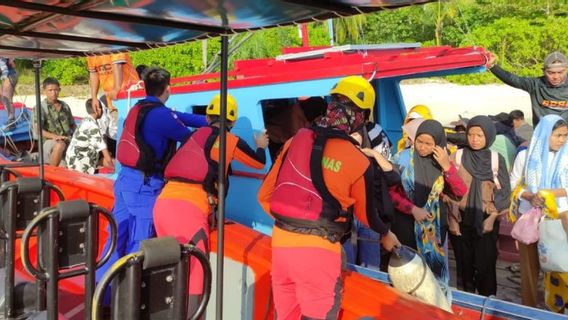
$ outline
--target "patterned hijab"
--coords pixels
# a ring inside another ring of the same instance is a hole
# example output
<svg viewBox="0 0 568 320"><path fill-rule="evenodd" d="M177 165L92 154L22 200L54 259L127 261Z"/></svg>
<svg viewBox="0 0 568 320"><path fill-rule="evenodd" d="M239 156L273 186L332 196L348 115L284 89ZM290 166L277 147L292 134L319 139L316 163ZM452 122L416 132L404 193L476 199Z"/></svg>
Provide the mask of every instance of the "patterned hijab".
<svg viewBox="0 0 568 320"><path fill-rule="evenodd" d="M541 118L541 119L536 127L527 152L527 158L525 170L526 184L531 193L536 193L538 190L552 188L568 188L568 147L566 143L555 155L552 164L549 169L549 154L550 156L549 141L550 137L557 122L564 120L559 115L547 115Z"/></svg>
<svg viewBox="0 0 568 320"><path fill-rule="evenodd" d="M403 188L414 204L425 209L431 214L431 218L423 221L414 223L415 238L418 251L424 258L427 264L438 280L443 289L448 293L449 268L446 262L441 229L442 221L442 215L446 213L440 202L440 196L444 188L444 180L441 169L432 154L424 157L420 156L413 148L409 148L410 163L404 167L401 177ZM442 126L437 120L426 120L422 122L416 130L416 137L423 135L431 136L437 146L446 147L446 136Z"/></svg>
<svg viewBox="0 0 568 320"><path fill-rule="evenodd" d="M326 115L321 118L318 123L320 127L336 129L344 132L349 135L357 131L363 127L365 123L365 114L364 110L349 105L338 101L335 98L329 103Z"/></svg>

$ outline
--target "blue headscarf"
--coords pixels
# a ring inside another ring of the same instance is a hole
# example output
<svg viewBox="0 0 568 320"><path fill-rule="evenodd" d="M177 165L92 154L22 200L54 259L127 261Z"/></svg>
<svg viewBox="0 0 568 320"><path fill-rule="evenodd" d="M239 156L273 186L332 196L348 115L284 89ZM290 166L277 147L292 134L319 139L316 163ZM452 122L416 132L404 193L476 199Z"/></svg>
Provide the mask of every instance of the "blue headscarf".
<svg viewBox="0 0 568 320"><path fill-rule="evenodd" d="M556 154L550 168L548 167L550 151L549 146L549 140L554 127L558 121L563 121L563 118L557 115L546 115L540 119L539 123L536 127L527 152L527 158L525 170L526 183L527 187L531 193L535 193L539 190L554 188L568 188L568 144L565 144Z"/></svg>

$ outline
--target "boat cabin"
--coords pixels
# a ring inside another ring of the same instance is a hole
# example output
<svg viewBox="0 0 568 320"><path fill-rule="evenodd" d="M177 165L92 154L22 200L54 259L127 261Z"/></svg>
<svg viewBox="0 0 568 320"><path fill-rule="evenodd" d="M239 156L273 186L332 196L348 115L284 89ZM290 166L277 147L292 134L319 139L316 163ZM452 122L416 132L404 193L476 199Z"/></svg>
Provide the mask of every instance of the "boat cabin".
<svg viewBox="0 0 568 320"><path fill-rule="evenodd" d="M340 78L350 75L361 75L370 80L378 95L372 118L383 127L392 141L398 141L401 135L401 126L407 110L401 93L400 84L402 80L481 72L485 70L484 50L478 47L454 48L446 46L438 47L423 47L416 43L402 43L398 44L352 45L323 48L288 48L277 58L235 61L233 70L229 71L228 92L236 99L239 106L238 118L231 132L253 144L253 133L267 128L271 134L270 155L267 166L262 170L249 169L236 162L232 164L232 172L227 202L227 217L266 234L270 234L273 220L262 211L255 198L262 179L270 167L280 145L300 127L315 119L324 112L331 88ZM220 88L219 74L213 73L172 79L172 94L166 105L176 110L204 114L206 104ZM123 120L129 107L144 96L143 89L128 93L123 93L116 104L120 111L119 117Z"/></svg>

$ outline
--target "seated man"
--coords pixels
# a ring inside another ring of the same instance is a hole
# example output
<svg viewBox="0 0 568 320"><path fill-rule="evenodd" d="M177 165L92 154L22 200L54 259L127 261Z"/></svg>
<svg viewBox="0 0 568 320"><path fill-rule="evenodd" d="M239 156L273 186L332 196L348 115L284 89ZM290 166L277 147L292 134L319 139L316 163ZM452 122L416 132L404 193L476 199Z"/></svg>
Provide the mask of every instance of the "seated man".
<svg viewBox="0 0 568 320"><path fill-rule="evenodd" d="M96 120L100 118L102 113L100 109L97 110L92 103L92 99L86 100L86 109L88 116L83 119L80 125L73 135L68 148L65 159L68 168L81 172L90 174L94 174L99 162L99 153L103 154L103 166L109 168L113 168L113 161L103 137Z"/></svg>
<svg viewBox="0 0 568 320"><path fill-rule="evenodd" d="M42 117L43 151L43 155L50 165L55 166L59 166L67 148L70 139L76 127L70 108L65 102L58 99L60 88L59 80L49 77L43 81L43 92L46 98L42 100L40 108ZM34 108L33 120L34 126L34 131L37 132L37 125L36 112Z"/></svg>

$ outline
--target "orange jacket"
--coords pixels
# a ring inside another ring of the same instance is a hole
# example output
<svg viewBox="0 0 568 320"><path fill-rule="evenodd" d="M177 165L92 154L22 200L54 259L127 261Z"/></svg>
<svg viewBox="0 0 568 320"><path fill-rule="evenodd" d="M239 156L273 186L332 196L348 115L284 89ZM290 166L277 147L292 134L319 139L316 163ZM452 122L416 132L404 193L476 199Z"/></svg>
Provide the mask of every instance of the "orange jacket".
<svg viewBox="0 0 568 320"><path fill-rule="evenodd" d="M262 169L266 162L265 150L259 148L254 150L243 140L237 136L227 132L226 149L226 166L225 168L226 172L231 161L236 160L249 167L256 169ZM218 137L211 150L210 156L212 160L219 161L219 137Z"/></svg>
<svg viewBox="0 0 568 320"><path fill-rule="evenodd" d="M329 191L339 202L344 210L353 205L353 213L364 225L373 227L379 218L374 207L373 200L374 187L373 182L373 169L367 157L363 154L349 141L336 138L330 138L324 148L322 165L323 169L323 179ZM314 246L327 248L334 251L339 250L340 245L332 243L319 236L300 234L286 231L274 226L273 233L273 246ZM260 188L258 195L258 200L265 211L270 214L270 198L275 186L278 173L282 164L282 155L286 154L291 142L291 138L284 146L274 165L266 177Z"/></svg>
<svg viewBox="0 0 568 320"><path fill-rule="evenodd" d="M87 57L88 68L89 72L95 72L98 74L100 85L105 93L106 94L113 90L115 85L115 80L113 70L113 64L122 64L122 82L120 87L120 91L127 90L131 85L136 84L139 80L138 74L133 66L129 56L127 53L118 53L116 54ZM109 99L107 98L108 105L111 105Z"/></svg>

